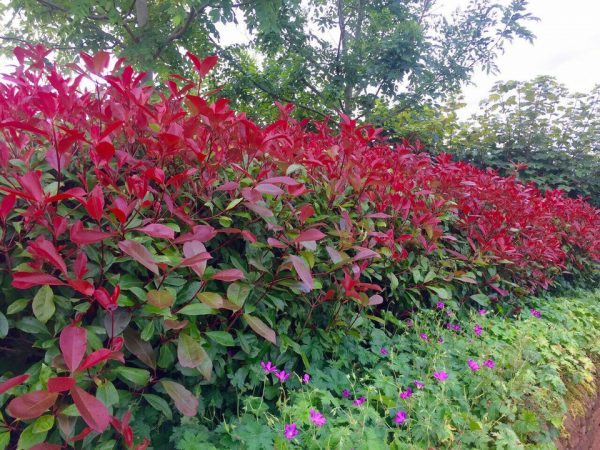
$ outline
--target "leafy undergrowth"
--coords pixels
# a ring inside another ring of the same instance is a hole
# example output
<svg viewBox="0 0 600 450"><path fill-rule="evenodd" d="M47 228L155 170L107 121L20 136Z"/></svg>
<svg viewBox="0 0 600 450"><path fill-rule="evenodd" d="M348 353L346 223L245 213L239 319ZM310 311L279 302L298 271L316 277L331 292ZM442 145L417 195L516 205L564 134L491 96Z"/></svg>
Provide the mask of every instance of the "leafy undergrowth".
<svg viewBox="0 0 600 450"><path fill-rule="evenodd" d="M594 392L595 368L593 360L600 357L600 291L576 293L565 298L553 298L550 306L547 300L532 299L532 309L524 309L514 318L505 318L481 310L459 320L446 305L420 312L411 321L397 322L391 315L385 319L396 332L391 336L371 326L361 337L347 337L334 352L334 357L309 373L292 374L283 383L279 379L286 366L271 362L280 372L267 374L271 370L267 363L253 369L264 374L264 390L241 398L239 419L222 423L216 430L210 431L197 418L184 418L169 440L179 450L235 448L259 449L282 448L376 449L471 448L530 448L553 449L569 405L578 400L576 392Z"/></svg>

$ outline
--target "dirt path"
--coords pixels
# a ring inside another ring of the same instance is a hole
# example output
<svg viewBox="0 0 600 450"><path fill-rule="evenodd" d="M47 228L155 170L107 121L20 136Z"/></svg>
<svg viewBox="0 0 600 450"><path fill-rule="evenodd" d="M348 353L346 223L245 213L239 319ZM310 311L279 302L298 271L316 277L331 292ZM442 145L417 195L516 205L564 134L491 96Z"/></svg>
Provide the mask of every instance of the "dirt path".
<svg viewBox="0 0 600 450"><path fill-rule="evenodd" d="M600 450L600 390L599 388L598 394L594 399L590 399L587 415L576 418L568 417L565 421L565 426L570 436L560 439L557 445L560 450ZM598 386L600 389L600 380L598 380Z"/></svg>

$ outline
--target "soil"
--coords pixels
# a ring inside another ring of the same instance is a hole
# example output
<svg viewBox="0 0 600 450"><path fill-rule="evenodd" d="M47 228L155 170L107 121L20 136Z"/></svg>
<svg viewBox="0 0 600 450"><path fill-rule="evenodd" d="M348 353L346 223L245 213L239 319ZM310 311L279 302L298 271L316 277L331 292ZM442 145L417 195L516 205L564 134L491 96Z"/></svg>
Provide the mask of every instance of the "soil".
<svg viewBox="0 0 600 450"><path fill-rule="evenodd" d="M565 421L566 434L556 443L559 450L600 450L600 390L597 390L598 394L594 397L589 398L586 403L588 407L587 414L577 417L568 416ZM600 388L600 378L597 385Z"/></svg>

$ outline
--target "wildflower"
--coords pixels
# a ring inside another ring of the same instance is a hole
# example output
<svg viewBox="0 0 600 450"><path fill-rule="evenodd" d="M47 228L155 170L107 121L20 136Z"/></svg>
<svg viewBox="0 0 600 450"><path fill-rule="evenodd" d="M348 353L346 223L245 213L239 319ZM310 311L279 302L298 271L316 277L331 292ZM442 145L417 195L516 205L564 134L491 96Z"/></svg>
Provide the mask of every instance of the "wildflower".
<svg viewBox="0 0 600 450"><path fill-rule="evenodd" d="M366 400L367 399L363 396L362 396L357 399L354 400L354 405L359 406L363 404Z"/></svg>
<svg viewBox="0 0 600 450"><path fill-rule="evenodd" d="M476 324L473 329L475 334L478 336L480 336L482 333L482 327L478 324Z"/></svg>
<svg viewBox="0 0 600 450"><path fill-rule="evenodd" d="M310 411L310 420L316 425L320 427L322 427L327 421L325 418L321 413L316 410L311 408Z"/></svg>
<svg viewBox="0 0 600 450"><path fill-rule="evenodd" d="M531 311L532 316L537 317L537 318L541 317L541 312L539 310L533 309Z"/></svg>
<svg viewBox="0 0 600 450"><path fill-rule="evenodd" d="M414 383L417 389L420 389L424 388L425 384L418 380L415 380Z"/></svg>
<svg viewBox="0 0 600 450"><path fill-rule="evenodd" d="M444 371L438 371L433 374L433 377L440 381L444 381L448 378L448 374Z"/></svg>
<svg viewBox="0 0 600 450"><path fill-rule="evenodd" d="M345 398L348 398L350 395L350 391L348 389L344 389L342 392L342 396Z"/></svg>
<svg viewBox="0 0 600 450"><path fill-rule="evenodd" d="M277 371L277 367L274 365L273 365L271 361L269 361L266 363L263 361L262 360L260 364L265 373L276 373Z"/></svg>
<svg viewBox="0 0 600 450"><path fill-rule="evenodd" d="M407 419L407 415L406 411L400 410L396 413L395 419L394 417L394 422L399 425L403 424L406 420Z"/></svg>
<svg viewBox="0 0 600 450"><path fill-rule="evenodd" d="M413 320L409 319L406 322L407 327L413 327L414 323Z"/></svg>
<svg viewBox="0 0 600 450"><path fill-rule="evenodd" d="M482 316L487 314L487 310L485 309L479 309L479 315L481 315Z"/></svg>
<svg viewBox="0 0 600 450"><path fill-rule="evenodd" d="M299 432L297 428L297 424L295 422L288 425L285 425L284 435L286 439L290 440L292 439L299 434Z"/></svg>
<svg viewBox="0 0 600 450"><path fill-rule="evenodd" d="M428 335L424 333L422 333L419 335L421 339L426 340L428 340Z"/></svg>
<svg viewBox="0 0 600 450"><path fill-rule="evenodd" d="M309 374L305 373L302 378L302 382L305 384L308 384L310 380L310 378L311 378Z"/></svg>
<svg viewBox="0 0 600 450"><path fill-rule="evenodd" d="M441 302L437 302L436 307L441 310L444 309L445 305L444 303L440 301Z"/></svg>
<svg viewBox="0 0 600 450"><path fill-rule="evenodd" d="M284 371L286 370L282 370L280 371L275 373L275 376L279 379L281 383L285 382L289 377L290 375L291 374Z"/></svg>
<svg viewBox="0 0 600 450"><path fill-rule="evenodd" d="M385 347L381 347L380 352L380 353L382 356L386 356L388 355L388 351Z"/></svg>
<svg viewBox="0 0 600 450"><path fill-rule="evenodd" d="M480 368L479 364L475 361L471 359L468 360L468 365L470 369L474 372L479 370Z"/></svg>
<svg viewBox="0 0 600 450"><path fill-rule="evenodd" d="M401 392L400 395L401 398L406 399L412 396L412 391L409 387L407 390Z"/></svg>
<svg viewBox="0 0 600 450"><path fill-rule="evenodd" d="M443 343L444 341L445 340L441 337L437 339L438 343Z"/></svg>
<svg viewBox="0 0 600 450"><path fill-rule="evenodd" d="M484 366L489 367L487 368L493 369L495 367L495 363L492 359L488 359L484 362Z"/></svg>

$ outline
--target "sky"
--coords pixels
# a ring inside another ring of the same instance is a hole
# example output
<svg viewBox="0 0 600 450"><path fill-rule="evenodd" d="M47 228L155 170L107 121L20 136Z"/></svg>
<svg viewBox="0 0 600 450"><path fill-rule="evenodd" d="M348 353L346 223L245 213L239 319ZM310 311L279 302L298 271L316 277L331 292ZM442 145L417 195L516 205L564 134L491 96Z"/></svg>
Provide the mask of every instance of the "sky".
<svg viewBox="0 0 600 450"><path fill-rule="evenodd" d="M501 80L517 80L522 81L531 79L538 75L550 75L556 77L559 82L564 84L572 91L585 92L591 90L595 84L600 84L600 3L596 0L530 0L529 9L541 21L529 23L529 27L537 37L533 44L523 41L517 41L507 45L505 52L497 61L500 71L499 75L489 75L481 71L475 74L472 85L466 86L463 91L467 105L460 113L460 117L466 117L477 110L479 102L484 99L495 82ZM468 0L439 0L438 4L445 11L450 11L468 3Z"/></svg>

